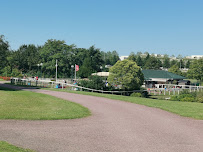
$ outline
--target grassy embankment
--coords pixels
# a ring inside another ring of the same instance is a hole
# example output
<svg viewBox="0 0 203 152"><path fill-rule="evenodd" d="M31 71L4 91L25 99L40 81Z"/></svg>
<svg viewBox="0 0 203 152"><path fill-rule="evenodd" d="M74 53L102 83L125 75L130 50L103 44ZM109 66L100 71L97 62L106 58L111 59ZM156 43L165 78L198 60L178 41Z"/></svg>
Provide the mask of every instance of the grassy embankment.
<svg viewBox="0 0 203 152"><path fill-rule="evenodd" d="M18 147L15 146L7 143L8 142L0 141L0 152L34 152L34 151L27 149L25 149Z"/></svg>
<svg viewBox="0 0 203 152"><path fill-rule="evenodd" d="M181 116L194 118L203 120L203 105L202 103L190 102L169 101L165 100L160 100L144 98L134 97L124 96L118 95L104 94L98 93L77 91L73 91L58 89L47 89L49 90L58 91L62 91L71 93L75 93L79 94L95 96L108 98L111 99L120 100L133 103L144 105L151 107L159 108L173 113L177 114Z"/></svg>
<svg viewBox="0 0 203 152"><path fill-rule="evenodd" d="M26 91L15 91L6 88L0 87L0 119L9 119L30 120L48 120L65 119L69 119L80 118L85 117L90 115L90 111L86 108L78 104L64 100L51 96L43 94Z"/></svg>

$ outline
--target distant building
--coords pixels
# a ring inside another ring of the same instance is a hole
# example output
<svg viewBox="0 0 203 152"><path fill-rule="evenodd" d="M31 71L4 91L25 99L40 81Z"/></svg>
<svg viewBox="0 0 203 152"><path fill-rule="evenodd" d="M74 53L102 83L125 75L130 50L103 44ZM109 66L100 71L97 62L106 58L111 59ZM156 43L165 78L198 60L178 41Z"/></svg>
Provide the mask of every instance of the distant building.
<svg viewBox="0 0 203 152"><path fill-rule="evenodd" d="M123 60L128 58L130 56L120 56L120 60L123 61Z"/></svg>
<svg viewBox="0 0 203 152"><path fill-rule="evenodd" d="M187 59L198 59L203 58L203 55L192 55L190 56L186 56Z"/></svg>
<svg viewBox="0 0 203 152"><path fill-rule="evenodd" d="M142 72L144 75L145 83L145 87L148 88L153 88L159 84L172 84L175 79L177 82L181 80L185 79L185 77L172 73L167 71L159 70L142 70Z"/></svg>

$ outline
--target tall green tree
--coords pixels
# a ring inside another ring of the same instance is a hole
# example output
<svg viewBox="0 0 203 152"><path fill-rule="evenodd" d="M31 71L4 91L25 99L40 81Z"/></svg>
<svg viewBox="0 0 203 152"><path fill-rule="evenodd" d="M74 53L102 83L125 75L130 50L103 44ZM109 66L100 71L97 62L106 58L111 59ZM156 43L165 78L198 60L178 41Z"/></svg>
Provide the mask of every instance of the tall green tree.
<svg viewBox="0 0 203 152"><path fill-rule="evenodd" d="M189 59L186 63L185 67L188 68L189 68L191 63Z"/></svg>
<svg viewBox="0 0 203 152"><path fill-rule="evenodd" d="M128 58L128 59L133 61L136 62L137 60L137 58L134 52L131 52Z"/></svg>
<svg viewBox="0 0 203 152"><path fill-rule="evenodd" d="M156 70L160 68L161 64L161 61L154 57L150 57L149 60L148 58L144 66L144 69L152 69Z"/></svg>
<svg viewBox="0 0 203 152"><path fill-rule="evenodd" d="M142 71L141 73L141 68L138 66L137 66L136 62L126 59L128 60L119 61L112 67L110 69L110 74L108 78L108 82L112 85L122 86L121 87L122 89L127 90L133 90L140 89L141 85L143 84L144 78Z"/></svg>
<svg viewBox="0 0 203 152"><path fill-rule="evenodd" d="M70 58L73 53L74 52L72 52L75 46L74 45L70 45L70 46L65 43L65 41L49 39L45 44L40 50L40 54L42 61L43 65L42 68L44 73L49 77L56 77L55 73L56 69L56 59L58 62L58 68L57 66L58 72L58 77L67 77L71 75L71 64Z"/></svg>
<svg viewBox="0 0 203 152"><path fill-rule="evenodd" d="M196 79L202 81L203 81L203 59L198 59L200 60L194 60L191 64L189 69L187 75L189 78Z"/></svg>
<svg viewBox="0 0 203 152"><path fill-rule="evenodd" d="M19 68L18 69L24 72L27 72L32 70L35 71L37 70L37 65L39 62L40 58L39 51L39 47L34 46L36 45L31 44L29 45L21 45L18 50L12 53L12 58L10 58L11 61L14 60L15 66Z"/></svg>
<svg viewBox="0 0 203 152"><path fill-rule="evenodd" d="M81 78L86 78L90 76L93 72L94 71L92 67L92 64L91 59L92 58L88 57L84 60L84 62L80 68L80 69L78 73Z"/></svg>
<svg viewBox="0 0 203 152"><path fill-rule="evenodd" d="M137 60L137 65L141 67L143 66L143 59L139 56L141 55L138 55Z"/></svg>
<svg viewBox="0 0 203 152"><path fill-rule="evenodd" d="M174 73L180 75L182 75L182 73L179 68L178 64L176 64L174 65L168 69L169 72Z"/></svg>
<svg viewBox="0 0 203 152"><path fill-rule="evenodd" d="M170 58L168 56L164 56L163 63L163 67L165 68L169 68L170 66Z"/></svg>
<svg viewBox="0 0 203 152"><path fill-rule="evenodd" d="M7 58L9 54L9 45L8 41L6 41L4 36L2 35L0 35L0 71L5 67L7 66L8 62Z"/></svg>

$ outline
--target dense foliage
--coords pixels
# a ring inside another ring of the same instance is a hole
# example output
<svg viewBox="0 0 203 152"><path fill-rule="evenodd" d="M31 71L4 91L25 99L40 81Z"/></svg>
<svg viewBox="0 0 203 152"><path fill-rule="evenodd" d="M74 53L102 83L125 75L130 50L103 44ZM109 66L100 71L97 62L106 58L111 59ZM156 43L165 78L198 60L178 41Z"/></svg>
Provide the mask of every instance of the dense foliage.
<svg viewBox="0 0 203 152"><path fill-rule="evenodd" d="M105 90L106 86L105 85L104 79L103 81L102 77L98 76L89 76L89 79L87 80L81 80L79 83L80 86L93 89L100 90Z"/></svg>
<svg viewBox="0 0 203 152"><path fill-rule="evenodd" d="M143 84L144 78L142 71L141 73L141 68L138 66L137 66L136 62L135 62L131 60L125 60L121 61L118 61L110 70L110 74L108 78L108 82L112 85L125 90L139 90L141 85Z"/></svg>
<svg viewBox="0 0 203 152"><path fill-rule="evenodd" d="M115 51L109 52L111 51L105 52L92 46L87 49L85 48L77 48L74 44L68 45L65 41L49 39L45 44L41 46L37 46L32 44L24 44L20 46L17 50L10 50L9 42L8 42L3 35L0 35L0 75L5 76L22 77L23 75L32 76L47 77L51 77L55 78L56 60L58 60L58 78L72 77L74 74L74 68L72 68L75 64L79 65L80 69L77 73L77 77L85 78L89 76L93 73L101 71L109 71L107 64L108 65L113 66L119 59L119 54ZM191 79L195 79L203 81L203 59L197 60L192 60L183 58L180 54L175 60L174 56L169 57L168 55L151 54L151 55L147 52L144 53L140 52L135 53L131 53L128 59L135 62L143 69L158 69L162 68L167 69L171 72L187 77ZM188 74L186 71L182 72L179 68L189 68Z"/></svg>
<svg viewBox="0 0 203 152"><path fill-rule="evenodd" d="M175 101L190 102L196 102L203 103L203 92L199 91L201 92L190 92L187 90L185 90L181 92L180 95L172 96L170 100Z"/></svg>
<svg viewBox="0 0 203 152"><path fill-rule="evenodd" d="M90 76L93 72L104 71L109 71L104 65L113 65L119 60L119 56L116 51L110 52L105 52L101 51L93 46L87 49L83 48L78 48L74 45L67 45L65 41L57 40L52 40L54 39L47 40L43 46L36 46L32 44L26 45L21 45L18 50L15 51L9 50L9 43L5 40L4 36L0 36L0 75L5 76L21 77L24 75L30 76L49 77L55 77L56 65L56 60L58 60L58 77L61 78L74 76L73 75L74 68L72 68L75 64L79 65L80 69L76 75L82 78Z"/></svg>

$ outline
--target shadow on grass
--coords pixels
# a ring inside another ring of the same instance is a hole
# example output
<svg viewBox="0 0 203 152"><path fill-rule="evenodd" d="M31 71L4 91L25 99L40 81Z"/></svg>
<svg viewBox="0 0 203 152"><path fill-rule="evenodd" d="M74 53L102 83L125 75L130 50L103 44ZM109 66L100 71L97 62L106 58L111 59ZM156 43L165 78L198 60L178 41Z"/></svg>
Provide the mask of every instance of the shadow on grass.
<svg viewBox="0 0 203 152"><path fill-rule="evenodd" d="M0 91L19 91L29 89L27 90L34 89L34 90L37 89L41 89L38 87L33 87L21 86L8 84L0 83Z"/></svg>

